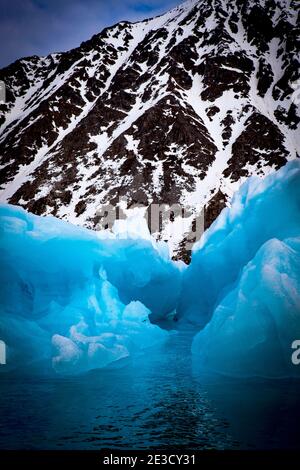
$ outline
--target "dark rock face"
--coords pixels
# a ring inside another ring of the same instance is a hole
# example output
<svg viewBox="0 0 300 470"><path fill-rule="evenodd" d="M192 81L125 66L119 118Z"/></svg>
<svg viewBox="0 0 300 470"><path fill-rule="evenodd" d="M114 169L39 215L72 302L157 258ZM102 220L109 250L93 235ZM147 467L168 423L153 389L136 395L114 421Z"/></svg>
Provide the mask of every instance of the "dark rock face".
<svg viewBox="0 0 300 470"><path fill-rule="evenodd" d="M206 205L205 210L204 228L206 229L210 227L210 226L219 215L221 212L226 206L226 195L220 190L218 190L214 196L210 199L208 204Z"/></svg>
<svg viewBox="0 0 300 470"><path fill-rule="evenodd" d="M248 95L250 87L249 80L250 75L253 69L253 65L252 60L240 53L233 54L235 55L217 56L207 56L198 68L198 73L203 76L203 82L205 86L205 90L201 94L202 99L214 102L216 98L220 98L227 89L232 89L235 94L245 98Z"/></svg>
<svg viewBox="0 0 300 470"><path fill-rule="evenodd" d="M122 22L101 32L71 51L42 58L35 56L19 60L0 71L0 79L6 83L7 102L0 105L0 199L24 207L37 214L51 214L94 229L97 222L96 210L99 205L110 203L117 204L120 198L126 198L129 208L134 204L175 203L191 206L196 217L199 207L206 205L205 228L210 225L229 201L233 191L250 175L263 176L299 154L298 142L300 117L298 107L293 95L299 75L299 21L295 2L268 0L228 0L225 11L221 0L189 0L183 4L160 17L137 23ZM188 235L184 232L173 256L188 260L190 255L184 251L184 240Z"/></svg>
<svg viewBox="0 0 300 470"><path fill-rule="evenodd" d="M232 146L232 157L228 160L228 165L224 173L225 177L230 177L233 181L237 181L242 176L249 176L249 171L245 166L250 165L257 166L256 175L263 171L261 166L272 166L278 169L286 162L286 158L288 154L287 150L283 146L284 137L276 125L275 125L267 118L255 112L246 121L244 130L236 140Z"/></svg>
<svg viewBox="0 0 300 470"><path fill-rule="evenodd" d="M263 98L270 87L273 81L274 77L271 65L262 57L260 57L259 62L259 64L257 74L257 79L258 81L257 86L258 94Z"/></svg>

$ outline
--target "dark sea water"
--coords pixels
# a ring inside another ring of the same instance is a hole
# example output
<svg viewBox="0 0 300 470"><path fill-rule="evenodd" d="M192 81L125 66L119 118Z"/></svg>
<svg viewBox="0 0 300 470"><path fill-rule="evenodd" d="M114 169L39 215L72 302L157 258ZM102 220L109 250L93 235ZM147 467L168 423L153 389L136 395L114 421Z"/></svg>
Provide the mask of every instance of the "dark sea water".
<svg viewBox="0 0 300 470"><path fill-rule="evenodd" d="M137 357L118 362L109 368L95 371L75 377L30 377L1 374L0 379L0 449L96 449L107 448L130 449L165 449L178 447L188 449L239 449L300 448L300 384L296 381L236 380L195 373L190 354L190 338L186 335L174 335L167 343L152 348Z"/></svg>

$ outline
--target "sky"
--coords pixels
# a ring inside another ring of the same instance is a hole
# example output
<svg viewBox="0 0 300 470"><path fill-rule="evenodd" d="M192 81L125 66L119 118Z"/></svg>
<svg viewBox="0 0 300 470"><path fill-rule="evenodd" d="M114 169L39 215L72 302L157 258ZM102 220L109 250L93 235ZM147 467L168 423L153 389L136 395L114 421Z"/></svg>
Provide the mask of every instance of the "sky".
<svg viewBox="0 0 300 470"><path fill-rule="evenodd" d="M105 27L113 24L122 20L134 21L158 15L181 3L184 0L0 0L0 69L19 58L32 55L46 55L50 53L68 50L79 45L83 41L89 39L92 35L99 32Z"/></svg>

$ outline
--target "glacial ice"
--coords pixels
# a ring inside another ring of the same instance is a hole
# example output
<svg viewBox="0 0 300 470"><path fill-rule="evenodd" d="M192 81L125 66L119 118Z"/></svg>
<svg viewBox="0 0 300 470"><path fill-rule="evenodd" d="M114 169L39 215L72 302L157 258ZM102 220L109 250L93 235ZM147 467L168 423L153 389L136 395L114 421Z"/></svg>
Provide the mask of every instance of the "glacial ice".
<svg viewBox="0 0 300 470"><path fill-rule="evenodd" d="M28 367L32 370L41 368L41 363L48 364L50 359L55 370L70 373L104 366L112 362L165 339L167 335L166 331L151 323L149 317L150 312L154 319L167 316L175 309L180 289L181 272L178 266L169 260L165 251L156 249L148 240L136 239L102 239L101 234L77 227L52 217L39 217L26 213L23 209L3 204L0 208L1 232L0 254L1 262L0 285L0 337L7 345L7 367ZM152 295L155 290L157 297Z"/></svg>
<svg viewBox="0 0 300 470"><path fill-rule="evenodd" d="M235 288L231 290L214 310L211 321L195 336L192 346L192 351L197 368L205 368L228 375L273 377L300 376L300 369L292 363L292 344L295 340L300 338L300 237L281 240L273 239L266 242L258 251L254 257L243 269Z"/></svg>
<svg viewBox="0 0 300 470"><path fill-rule="evenodd" d="M204 328L195 336L192 347L194 362L198 367L236 376L266 376L271 377L300 376L300 368L295 366L291 361L292 351L291 346L294 340L300 338L300 162L296 160L289 163L282 169L262 180L251 178L235 196L230 209L225 209L219 218L207 232L194 254L190 268L183 274L183 294L180 300L181 321L193 322Z"/></svg>
<svg viewBox="0 0 300 470"><path fill-rule="evenodd" d="M291 363L292 343L300 338L300 160L294 160L264 179L250 178L234 196L231 207L224 210L195 247L190 266L185 269L170 260L165 245L153 243L142 223L142 237L140 239L132 220L130 231L122 223L111 238L105 238L103 232L93 232L50 217L40 217L29 214L23 209L8 205L0 205L0 339L6 343L7 363L0 371L14 368L49 372L52 366L56 372L71 374L105 366L165 340L170 333L161 327L160 320L175 317L174 328L191 328L195 334L192 346L194 368L207 369L230 375L275 377L300 376L300 368Z"/></svg>
<svg viewBox="0 0 300 470"><path fill-rule="evenodd" d="M201 328L205 326L211 318L214 310L226 295L235 288L244 267L252 260L259 249L266 241L274 239L282 240L300 236L300 160L293 160L277 171L262 179L255 177L249 178L234 196L230 208L225 208L219 216L195 246L190 266L183 274L183 281L182 295L179 301L177 316L181 322L188 322Z"/></svg>

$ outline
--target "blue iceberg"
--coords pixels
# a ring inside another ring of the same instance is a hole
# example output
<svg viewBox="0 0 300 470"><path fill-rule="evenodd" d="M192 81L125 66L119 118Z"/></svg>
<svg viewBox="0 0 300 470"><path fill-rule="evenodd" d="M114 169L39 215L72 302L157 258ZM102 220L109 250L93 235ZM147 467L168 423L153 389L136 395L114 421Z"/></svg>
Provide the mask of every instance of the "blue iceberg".
<svg viewBox="0 0 300 470"><path fill-rule="evenodd" d="M7 365L0 370L21 369L47 373L51 370L65 374L72 374L105 366L166 340L174 329L191 329L193 334L192 351L195 366L229 375L275 377L300 376L300 369L292 361L292 344L300 338L300 162L296 159L264 179L250 178L234 196L231 207L224 210L195 247L190 266L185 268L169 259L168 253L164 246L142 238L104 238L104 234L77 227L52 217L40 217L29 214L23 209L8 205L0 205L0 258L1 262L0 285L0 339L6 343Z"/></svg>
<svg viewBox="0 0 300 470"><path fill-rule="evenodd" d="M183 290L178 311L180 321L197 325L202 329L194 338L192 349L195 365L225 374L240 376L263 376L271 377L300 376L300 369L292 361L292 345L295 340L300 339L300 162L296 160L289 163L282 169L262 180L251 178L234 197L231 208L225 209L218 219L208 231L194 253L191 265L183 275Z"/></svg>
<svg viewBox="0 0 300 470"><path fill-rule="evenodd" d="M230 208L225 208L195 247L190 266L183 274L183 280L182 295L179 301L178 310L178 319L184 323L189 323L202 328L206 325L211 318L215 309L226 295L235 288L243 269L254 257L263 244L272 239L283 240L287 238L299 237L300 233L300 160L294 160L278 171L262 179L251 176L234 196Z"/></svg>
<svg viewBox="0 0 300 470"><path fill-rule="evenodd" d="M198 366L228 375L273 377L300 376L300 368L292 363L292 345L295 340L300 338L300 237L282 240L273 239L266 242L242 271L236 287L230 291L215 309L211 320L202 331L195 336L192 347L195 362Z"/></svg>
<svg viewBox="0 0 300 470"><path fill-rule="evenodd" d="M52 364L56 371L72 373L104 366L165 339L168 333L149 321L149 315L158 318L165 317L175 309L180 291L181 272L178 266L169 260L166 251L157 249L148 240L114 239L101 239L101 234L77 227L52 217L40 217L29 214L22 209L3 204L0 208L1 232L0 257L1 261L0 288L0 337L7 345L7 368L23 368L41 370L41 363L45 369Z"/></svg>

